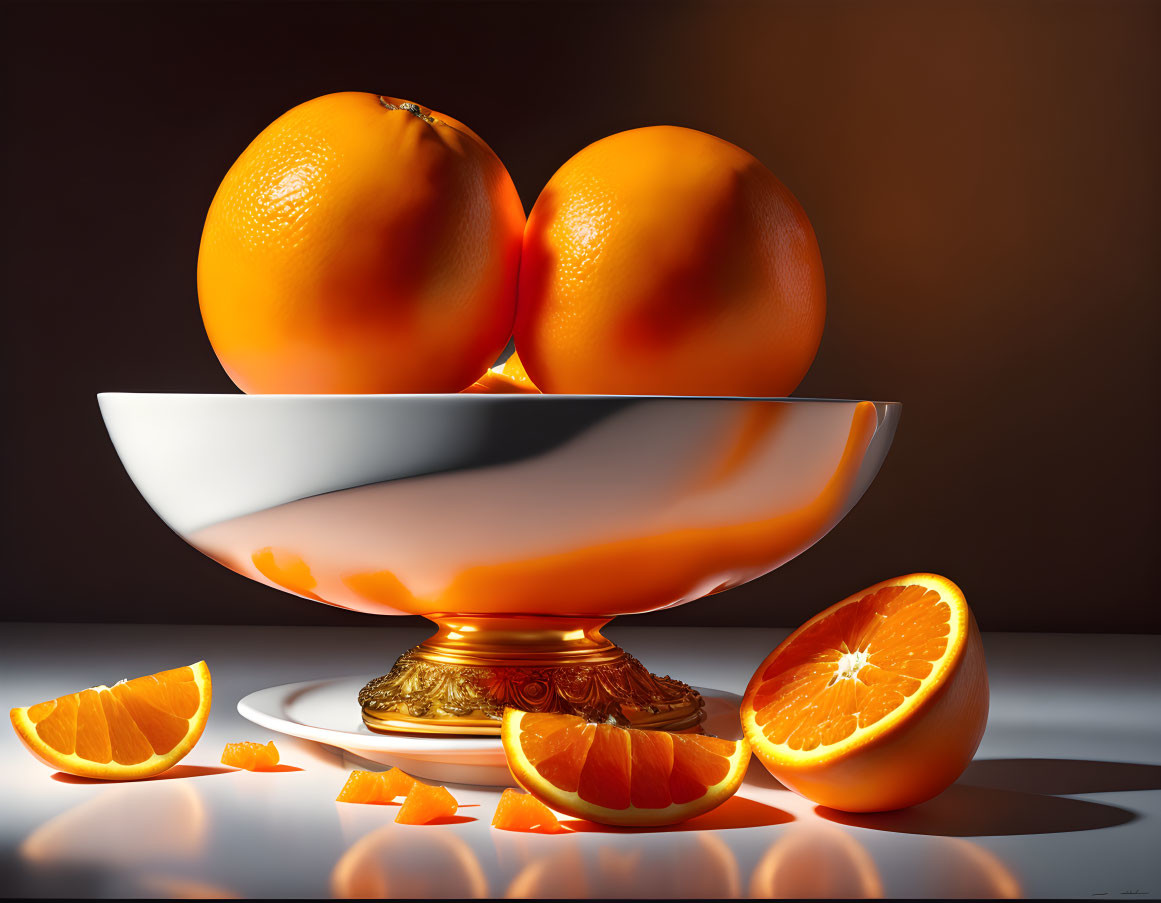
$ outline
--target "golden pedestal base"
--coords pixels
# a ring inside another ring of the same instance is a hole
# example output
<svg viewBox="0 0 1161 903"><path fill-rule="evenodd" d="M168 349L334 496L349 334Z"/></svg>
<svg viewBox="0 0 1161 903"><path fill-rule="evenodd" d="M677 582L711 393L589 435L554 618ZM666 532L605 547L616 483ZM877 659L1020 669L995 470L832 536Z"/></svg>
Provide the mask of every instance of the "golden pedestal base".
<svg viewBox="0 0 1161 903"><path fill-rule="evenodd" d="M503 709L509 706L527 711L576 714L594 722L608 722L631 727L677 731L695 729L704 718L703 701L697 692L679 680L653 675L634 658L599 634L607 619L546 618L530 616L486 617L448 615L433 617L440 631L423 643L403 654L388 674L370 681L358 695L364 722L371 730L434 734L499 734Z"/></svg>

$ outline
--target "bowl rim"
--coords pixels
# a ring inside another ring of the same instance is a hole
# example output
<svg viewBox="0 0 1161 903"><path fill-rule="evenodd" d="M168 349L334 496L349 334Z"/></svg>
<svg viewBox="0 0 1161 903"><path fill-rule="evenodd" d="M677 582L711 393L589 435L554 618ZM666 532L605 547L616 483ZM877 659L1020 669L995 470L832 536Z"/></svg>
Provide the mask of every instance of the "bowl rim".
<svg viewBox="0 0 1161 903"><path fill-rule="evenodd" d="M903 402L853 398L794 397L760 396L618 395L555 394L543 393L367 393L342 394L338 393L272 393L266 394L104 391L96 394L97 399L118 397L193 399L281 399L297 401L328 398L345 400L362 399L368 400L407 399L441 400L460 399L471 405L491 401L510 403L518 402L547 403L549 399L596 401L639 401L662 400L693 401L757 401L764 402L852 404L869 402L878 406L901 407Z"/></svg>

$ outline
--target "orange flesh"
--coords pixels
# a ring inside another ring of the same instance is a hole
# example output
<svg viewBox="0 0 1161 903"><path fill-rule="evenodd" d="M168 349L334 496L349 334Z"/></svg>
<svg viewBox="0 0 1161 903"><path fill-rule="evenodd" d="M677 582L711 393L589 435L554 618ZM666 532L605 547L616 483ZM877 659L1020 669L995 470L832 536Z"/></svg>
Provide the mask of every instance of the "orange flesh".
<svg viewBox="0 0 1161 903"><path fill-rule="evenodd" d="M379 773L357 770L351 772L335 801L355 803L373 803L384 802L380 797L381 784Z"/></svg>
<svg viewBox="0 0 1161 903"><path fill-rule="evenodd" d="M560 827L555 814L546 806L527 793L523 793L511 788L504 790L492 821L492 826L506 830L545 833L555 833Z"/></svg>
<svg viewBox="0 0 1161 903"><path fill-rule="evenodd" d="M391 803L397 796L406 795L416 781L397 767L393 767L388 771L383 773L358 770L352 771L335 801L355 803Z"/></svg>
<svg viewBox="0 0 1161 903"><path fill-rule="evenodd" d="M458 808L458 803L446 788L439 786L430 786L416 781L410 789L395 819L396 823L417 825L429 823L434 820L454 816Z"/></svg>
<svg viewBox="0 0 1161 903"><path fill-rule="evenodd" d="M389 771L380 775L380 780L384 793L389 794L391 799L400 796L405 796L417 784L416 780L397 767L391 767Z"/></svg>
<svg viewBox="0 0 1161 903"><path fill-rule="evenodd" d="M119 683L111 688L89 689L30 707L26 712L40 740L61 753L78 755L95 763L115 762L122 765L133 765L173 749L188 734L189 720L198 712L201 696L191 668L183 667Z"/></svg>
<svg viewBox="0 0 1161 903"><path fill-rule="evenodd" d="M259 771L268 769L278 764L279 760L279 754L272 740L265 745L249 741L243 741L236 743L227 743L221 758L221 763L229 766L251 771Z"/></svg>
<svg viewBox="0 0 1161 903"><path fill-rule="evenodd" d="M662 808L695 800L727 776L735 744L712 737L639 731L632 732L609 725L594 725L574 716L527 714L521 722L520 744L525 757L543 778L563 791L574 792L585 802L610 809L643 808Z"/></svg>
<svg viewBox="0 0 1161 903"><path fill-rule="evenodd" d="M837 743L884 718L915 692L946 650L951 629L952 610L936 591L920 585L888 586L843 607L808 628L768 666L753 700L756 721L769 741L802 752Z"/></svg>

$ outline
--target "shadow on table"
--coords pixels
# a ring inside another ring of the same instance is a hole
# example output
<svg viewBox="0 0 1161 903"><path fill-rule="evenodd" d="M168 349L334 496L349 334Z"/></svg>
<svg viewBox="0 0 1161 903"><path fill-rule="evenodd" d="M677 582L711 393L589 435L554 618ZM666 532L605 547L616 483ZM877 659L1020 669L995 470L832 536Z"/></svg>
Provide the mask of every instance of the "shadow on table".
<svg viewBox="0 0 1161 903"><path fill-rule="evenodd" d="M1128 823L1138 817L1133 812L1106 804L1055 796L957 783L934 799L911 808L882 813L847 813L819 806L814 809L820 817L839 824L897 833L959 837L1043 834L1100 829Z"/></svg>
<svg viewBox="0 0 1161 903"><path fill-rule="evenodd" d="M578 819L568 819L561 822L564 827L578 833L639 833L705 831L774 826L794 822L794 816L778 808L750 799L734 796L715 809L687 821L671 825L633 827L609 826Z"/></svg>
<svg viewBox="0 0 1161 903"><path fill-rule="evenodd" d="M747 771L744 783L769 790L788 790L785 786L770 774L762 763L754 756Z"/></svg>
<svg viewBox="0 0 1161 903"><path fill-rule="evenodd" d="M1148 764L1066 759L1030 759L995 759L977 760L969 765L957 783L994 789L1053 795L1068 795L1161 789L1161 766Z"/></svg>

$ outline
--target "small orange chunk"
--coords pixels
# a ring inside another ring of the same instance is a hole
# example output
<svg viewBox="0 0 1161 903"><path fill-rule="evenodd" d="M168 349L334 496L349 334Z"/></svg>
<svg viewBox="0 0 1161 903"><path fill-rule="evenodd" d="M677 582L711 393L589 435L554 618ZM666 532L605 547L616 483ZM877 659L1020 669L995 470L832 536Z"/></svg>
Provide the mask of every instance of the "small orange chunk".
<svg viewBox="0 0 1161 903"><path fill-rule="evenodd" d="M392 767L386 772L379 775L384 794L388 794L388 802L400 796L406 796L412 788L417 783L415 779L397 767Z"/></svg>
<svg viewBox="0 0 1161 903"><path fill-rule="evenodd" d="M221 763L229 766L251 771L260 771L269 770L279 763L279 754L272 740L265 745L247 740L235 743L227 743L221 758Z"/></svg>
<svg viewBox="0 0 1161 903"><path fill-rule="evenodd" d="M342 802L379 804L392 802L396 797L405 795L415 783L415 780L397 767L393 767L388 771L383 773L357 770L351 773L336 800Z"/></svg>
<svg viewBox="0 0 1161 903"><path fill-rule="evenodd" d="M355 803L381 803L380 794L381 785L379 773L354 769L350 774L335 801Z"/></svg>
<svg viewBox="0 0 1161 903"><path fill-rule="evenodd" d="M409 791L395 819L396 823L417 825L430 823L435 820L454 816L458 809L458 803L446 788L441 786L432 786L416 781Z"/></svg>
<svg viewBox="0 0 1161 903"><path fill-rule="evenodd" d="M529 794L508 787L503 792L492 821L492 826L506 830L539 833L557 833L560 829L559 822L552 810Z"/></svg>

